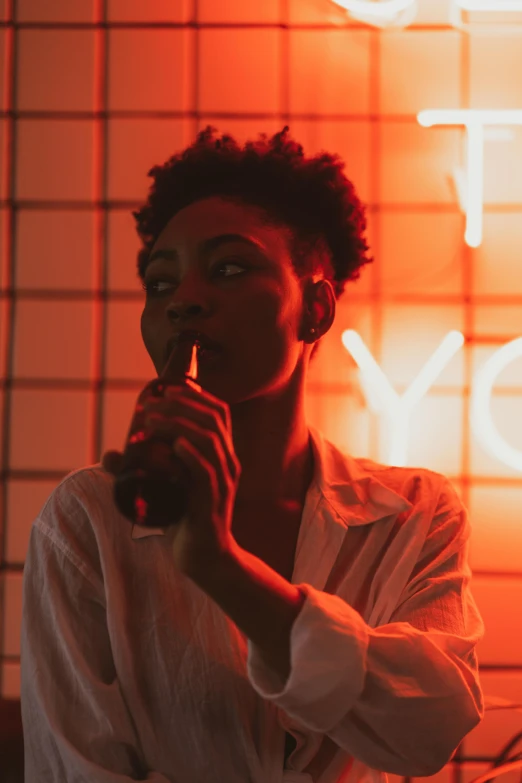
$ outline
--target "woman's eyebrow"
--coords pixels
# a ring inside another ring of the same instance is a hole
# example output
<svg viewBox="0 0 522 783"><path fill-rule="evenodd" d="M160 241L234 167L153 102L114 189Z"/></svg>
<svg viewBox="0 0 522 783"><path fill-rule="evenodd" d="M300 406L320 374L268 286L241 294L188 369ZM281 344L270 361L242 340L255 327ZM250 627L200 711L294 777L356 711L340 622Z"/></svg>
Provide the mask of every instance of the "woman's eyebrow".
<svg viewBox="0 0 522 783"><path fill-rule="evenodd" d="M266 249L262 242L252 237L240 234L221 234L202 241L197 248L202 255L208 254L223 244L227 243L240 241L251 245L262 252L266 252ZM153 252L147 261L145 268L156 259L177 260L179 255L175 249L161 248Z"/></svg>

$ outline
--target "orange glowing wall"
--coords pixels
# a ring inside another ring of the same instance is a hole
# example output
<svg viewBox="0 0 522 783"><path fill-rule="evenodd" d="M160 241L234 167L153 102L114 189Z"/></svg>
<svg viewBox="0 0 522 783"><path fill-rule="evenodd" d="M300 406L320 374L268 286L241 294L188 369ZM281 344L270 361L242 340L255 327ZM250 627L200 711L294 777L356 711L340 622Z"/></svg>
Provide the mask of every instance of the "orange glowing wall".
<svg viewBox="0 0 522 783"><path fill-rule="evenodd" d="M344 329L356 329L398 393L404 391L450 329L461 330L466 341L416 408L411 419L408 463L440 471L451 478L471 513L473 591L487 627L478 651L485 694L522 702L522 475L483 450L469 424L469 402L475 371L499 347L522 334L522 127L514 127L502 138L485 143L484 239L476 250L464 244L464 220L451 175L466 157L463 128L421 128L416 113L427 108L522 108L522 26L481 24L480 31L458 29L448 21L449 0L419 0L417 17L406 29L378 29L355 21L329 0L21 0L0 2L1 294L0 305L1 628L1 691L3 698L18 698L22 572L31 524L54 487L70 470L98 462L106 448L121 449L138 391L156 374L140 338L139 321L144 298L136 274L137 239L131 213L145 198L150 182L146 171L186 146L207 122L241 139L279 130L287 123L308 152L338 151L368 210L369 236L375 260L338 303L336 320L310 370L307 401L309 421L351 454L381 460L384 435L379 417L368 407L357 366L340 341ZM465 783L478 775L522 726L520 711L487 712L484 722L464 740L454 761L435 777ZM522 362L519 357L498 377L491 410L501 434L522 451Z"/></svg>

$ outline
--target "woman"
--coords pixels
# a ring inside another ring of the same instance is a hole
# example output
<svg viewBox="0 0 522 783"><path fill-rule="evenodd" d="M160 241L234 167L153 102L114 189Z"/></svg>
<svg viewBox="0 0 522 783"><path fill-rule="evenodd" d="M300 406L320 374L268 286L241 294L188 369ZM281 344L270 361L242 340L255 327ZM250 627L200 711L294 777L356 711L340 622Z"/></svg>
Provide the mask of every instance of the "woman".
<svg viewBox="0 0 522 783"><path fill-rule="evenodd" d="M338 157L326 154L307 159L285 129L242 147L208 127L187 150L148 172L155 179L146 205L135 214L142 243L137 269L147 296L141 319L142 337L159 376L164 368L174 336L187 329L198 330L216 346L200 363L201 392L173 385L166 398L149 406L148 431L166 433L193 477L187 517L169 528L132 527L113 505L113 482L122 461L120 452L107 452L100 464L70 473L53 492L33 525L25 567L22 637L22 705L27 783L145 780L161 783L239 783L385 781L387 772L408 776L432 775L444 766L466 734L484 717L475 648L484 626L469 590L468 541L470 530L466 512L447 479L429 470L391 467L345 455L305 421L304 392L308 364L334 320L336 300L368 261L364 211Z"/></svg>

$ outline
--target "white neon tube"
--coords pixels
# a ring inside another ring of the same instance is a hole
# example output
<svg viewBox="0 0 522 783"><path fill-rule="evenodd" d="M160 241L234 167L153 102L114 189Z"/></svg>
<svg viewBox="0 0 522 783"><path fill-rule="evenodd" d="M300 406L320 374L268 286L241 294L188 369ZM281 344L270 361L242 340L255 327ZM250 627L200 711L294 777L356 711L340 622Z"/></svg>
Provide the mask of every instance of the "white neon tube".
<svg viewBox="0 0 522 783"><path fill-rule="evenodd" d="M467 126L467 180L466 211L467 219L466 223L465 240L468 246L476 248L481 245L483 228L484 164L483 148L484 140L484 127L481 123L471 122Z"/></svg>
<svg viewBox="0 0 522 783"><path fill-rule="evenodd" d="M478 247L482 240L483 215L484 161L484 125L522 125L522 110L462 110L428 110L422 111L417 115L418 123L424 127L431 127L435 125L465 125L467 132L467 170L464 184L459 171L454 174L461 204L466 214L466 221L465 242L472 247ZM465 199L461 198L465 191Z"/></svg>
<svg viewBox="0 0 522 783"><path fill-rule="evenodd" d="M333 2L351 13L367 16L372 16L385 18L400 13L408 8L413 7L416 0L387 0L378 3L365 0L333 0Z"/></svg>
<svg viewBox="0 0 522 783"><path fill-rule="evenodd" d="M401 397L397 394L358 333L354 330L345 330L342 335L343 344L351 354L361 371L363 388L369 404L374 411L385 415L390 432L390 451L385 459L387 463L399 466L405 465L407 460L408 434L410 415L413 408L423 397L452 357L464 344L464 336L458 331L449 332Z"/></svg>
<svg viewBox="0 0 522 783"><path fill-rule="evenodd" d="M517 338L496 351L477 373L475 377L470 409L470 418L473 429L479 441L485 450L510 467L522 472L522 452L514 448L505 441L498 431L492 419L490 405L492 389L497 377L503 369L515 359L522 356L522 338Z"/></svg>
<svg viewBox="0 0 522 783"><path fill-rule="evenodd" d="M356 330L345 330L342 335L342 342L360 368L362 386L370 409L384 416L390 431L390 452L383 458L386 463L401 466L407 463L408 432L411 411L426 393L442 370L464 343L463 334L457 331L449 332L439 346L401 397L395 391ZM509 445L499 433L491 417L490 405L493 386L500 372L514 360L522 356L522 337L511 341L496 351L476 374L473 384L470 408L470 423L477 438L487 452L508 466L522 472L522 452Z"/></svg>
<svg viewBox="0 0 522 783"><path fill-rule="evenodd" d="M470 122L482 123L484 125L518 125L522 124L522 110L498 110L464 109L449 110L441 109L428 109L418 113L417 117L419 124L425 127L430 127L434 125L466 125Z"/></svg>

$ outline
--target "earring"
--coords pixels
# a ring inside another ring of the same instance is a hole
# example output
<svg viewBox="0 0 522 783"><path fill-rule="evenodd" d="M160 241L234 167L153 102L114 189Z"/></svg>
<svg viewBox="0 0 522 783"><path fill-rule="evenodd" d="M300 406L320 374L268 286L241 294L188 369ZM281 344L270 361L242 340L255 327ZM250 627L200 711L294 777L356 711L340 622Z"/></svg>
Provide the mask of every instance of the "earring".
<svg viewBox="0 0 522 783"><path fill-rule="evenodd" d="M316 330L315 328L311 328L310 330L310 334L315 334Z"/></svg>

